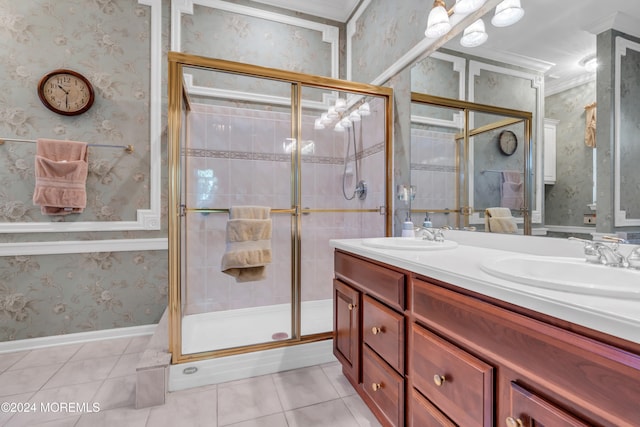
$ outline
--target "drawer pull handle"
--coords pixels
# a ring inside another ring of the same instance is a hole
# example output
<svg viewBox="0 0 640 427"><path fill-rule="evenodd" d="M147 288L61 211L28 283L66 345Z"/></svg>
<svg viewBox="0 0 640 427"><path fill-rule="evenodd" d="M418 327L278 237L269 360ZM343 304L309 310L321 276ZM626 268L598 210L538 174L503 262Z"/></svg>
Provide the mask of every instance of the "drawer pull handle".
<svg viewBox="0 0 640 427"><path fill-rule="evenodd" d="M382 328L373 326L375 327L372 327L371 331L373 335L376 335L383 332L382 329Z"/></svg>
<svg viewBox="0 0 640 427"><path fill-rule="evenodd" d="M507 427L524 427L523 421L519 419L515 419L512 417L507 417L506 419L506 423Z"/></svg>
<svg viewBox="0 0 640 427"><path fill-rule="evenodd" d="M352 303L348 304L348 308L351 312L352 311L356 308L356 305L354 304L350 304Z"/></svg>
<svg viewBox="0 0 640 427"><path fill-rule="evenodd" d="M382 386L382 384L380 383L372 383L372 390L375 392L381 388Z"/></svg>
<svg viewBox="0 0 640 427"><path fill-rule="evenodd" d="M443 376L436 374L435 376L434 374L433 380L435 384L435 385L439 387L443 385L445 381L445 376Z"/></svg>

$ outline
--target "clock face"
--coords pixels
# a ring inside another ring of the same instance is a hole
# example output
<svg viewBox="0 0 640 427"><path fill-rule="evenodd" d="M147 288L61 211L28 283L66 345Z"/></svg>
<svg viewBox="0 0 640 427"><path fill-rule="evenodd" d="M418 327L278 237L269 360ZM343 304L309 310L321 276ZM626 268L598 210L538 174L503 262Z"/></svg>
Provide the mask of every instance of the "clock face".
<svg viewBox="0 0 640 427"><path fill-rule="evenodd" d="M92 106L94 99L94 92L90 83L85 77L78 73L70 70L55 70L42 78L39 84L38 91L38 95L45 106L56 113L64 115L77 115L85 112Z"/></svg>
<svg viewBox="0 0 640 427"><path fill-rule="evenodd" d="M518 142L515 134L511 131L506 130L501 132L499 136L499 147L501 152L506 155L510 156L516 151Z"/></svg>

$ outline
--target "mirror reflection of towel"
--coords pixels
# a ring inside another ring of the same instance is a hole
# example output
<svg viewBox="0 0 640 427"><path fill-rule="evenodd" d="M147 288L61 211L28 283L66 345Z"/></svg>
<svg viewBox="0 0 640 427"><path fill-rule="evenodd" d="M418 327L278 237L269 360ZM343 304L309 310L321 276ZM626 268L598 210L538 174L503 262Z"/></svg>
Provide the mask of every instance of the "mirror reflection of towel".
<svg viewBox="0 0 640 427"><path fill-rule="evenodd" d="M485 232L502 233L507 233L511 234L517 232L517 225L514 218L512 217L510 209L502 207L495 207L485 209Z"/></svg>
<svg viewBox="0 0 640 427"><path fill-rule="evenodd" d="M524 207L524 184L522 181L520 171L502 171L501 200L500 206L511 209L520 209Z"/></svg>
<svg viewBox="0 0 640 427"><path fill-rule="evenodd" d="M597 118L596 107L596 103L593 103L586 106L585 107L586 122L585 135L585 143L587 147L596 148L596 128Z"/></svg>

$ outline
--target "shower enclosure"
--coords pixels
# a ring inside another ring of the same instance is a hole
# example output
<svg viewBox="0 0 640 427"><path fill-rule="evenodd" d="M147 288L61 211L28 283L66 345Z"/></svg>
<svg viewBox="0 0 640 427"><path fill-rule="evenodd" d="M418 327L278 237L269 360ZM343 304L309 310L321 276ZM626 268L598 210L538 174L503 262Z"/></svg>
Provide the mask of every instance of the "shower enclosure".
<svg viewBox="0 0 640 427"><path fill-rule="evenodd" d="M391 89L178 53L169 52L169 106L168 129L169 151L169 310L170 348L173 364L237 355L327 340L332 337L332 286L333 254L328 242L332 238L347 238L390 235L391 229L389 184L390 174ZM233 206L261 206L270 208L272 261L266 268L266 278L241 283L221 272L221 260L226 248L226 225Z"/></svg>
<svg viewBox="0 0 640 427"><path fill-rule="evenodd" d="M412 93L411 128L411 183L416 193L410 208L414 223L420 223L427 215L435 228L445 226L472 230L484 228L484 212L487 208L504 206L510 208L523 234L531 234L533 197L535 192L533 175L535 154L533 149L531 127L532 113L417 93ZM517 182L504 181L505 176ZM502 148L500 142L502 136L503 141Z"/></svg>

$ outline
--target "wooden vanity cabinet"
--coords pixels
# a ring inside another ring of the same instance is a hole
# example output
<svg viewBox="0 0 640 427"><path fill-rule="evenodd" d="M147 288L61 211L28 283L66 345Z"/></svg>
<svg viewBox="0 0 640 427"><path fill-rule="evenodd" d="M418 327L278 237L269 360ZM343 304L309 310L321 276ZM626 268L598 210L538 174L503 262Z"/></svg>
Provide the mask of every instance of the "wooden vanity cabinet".
<svg viewBox="0 0 640 427"><path fill-rule="evenodd" d="M338 251L335 253L334 306L334 354L342 364L345 375L382 424L386 426L401 427L405 425L405 314L406 274Z"/></svg>
<svg viewBox="0 0 640 427"><path fill-rule="evenodd" d="M638 426L640 418L640 346L628 343L629 349L617 348L602 333L598 339L575 332L586 329L575 325L559 326L543 316L478 295L473 295L453 286L426 278L413 278L411 289L411 312L416 321L442 338L480 359L495 369L495 425L511 427L530 426Z"/></svg>
<svg viewBox="0 0 640 427"><path fill-rule="evenodd" d="M640 345L526 309L429 278L336 250L334 287L336 300L334 352L343 365L344 373L379 420L384 426L445 427L503 426L510 427L635 427L640 425ZM349 304L355 305L355 310L349 310Z"/></svg>

